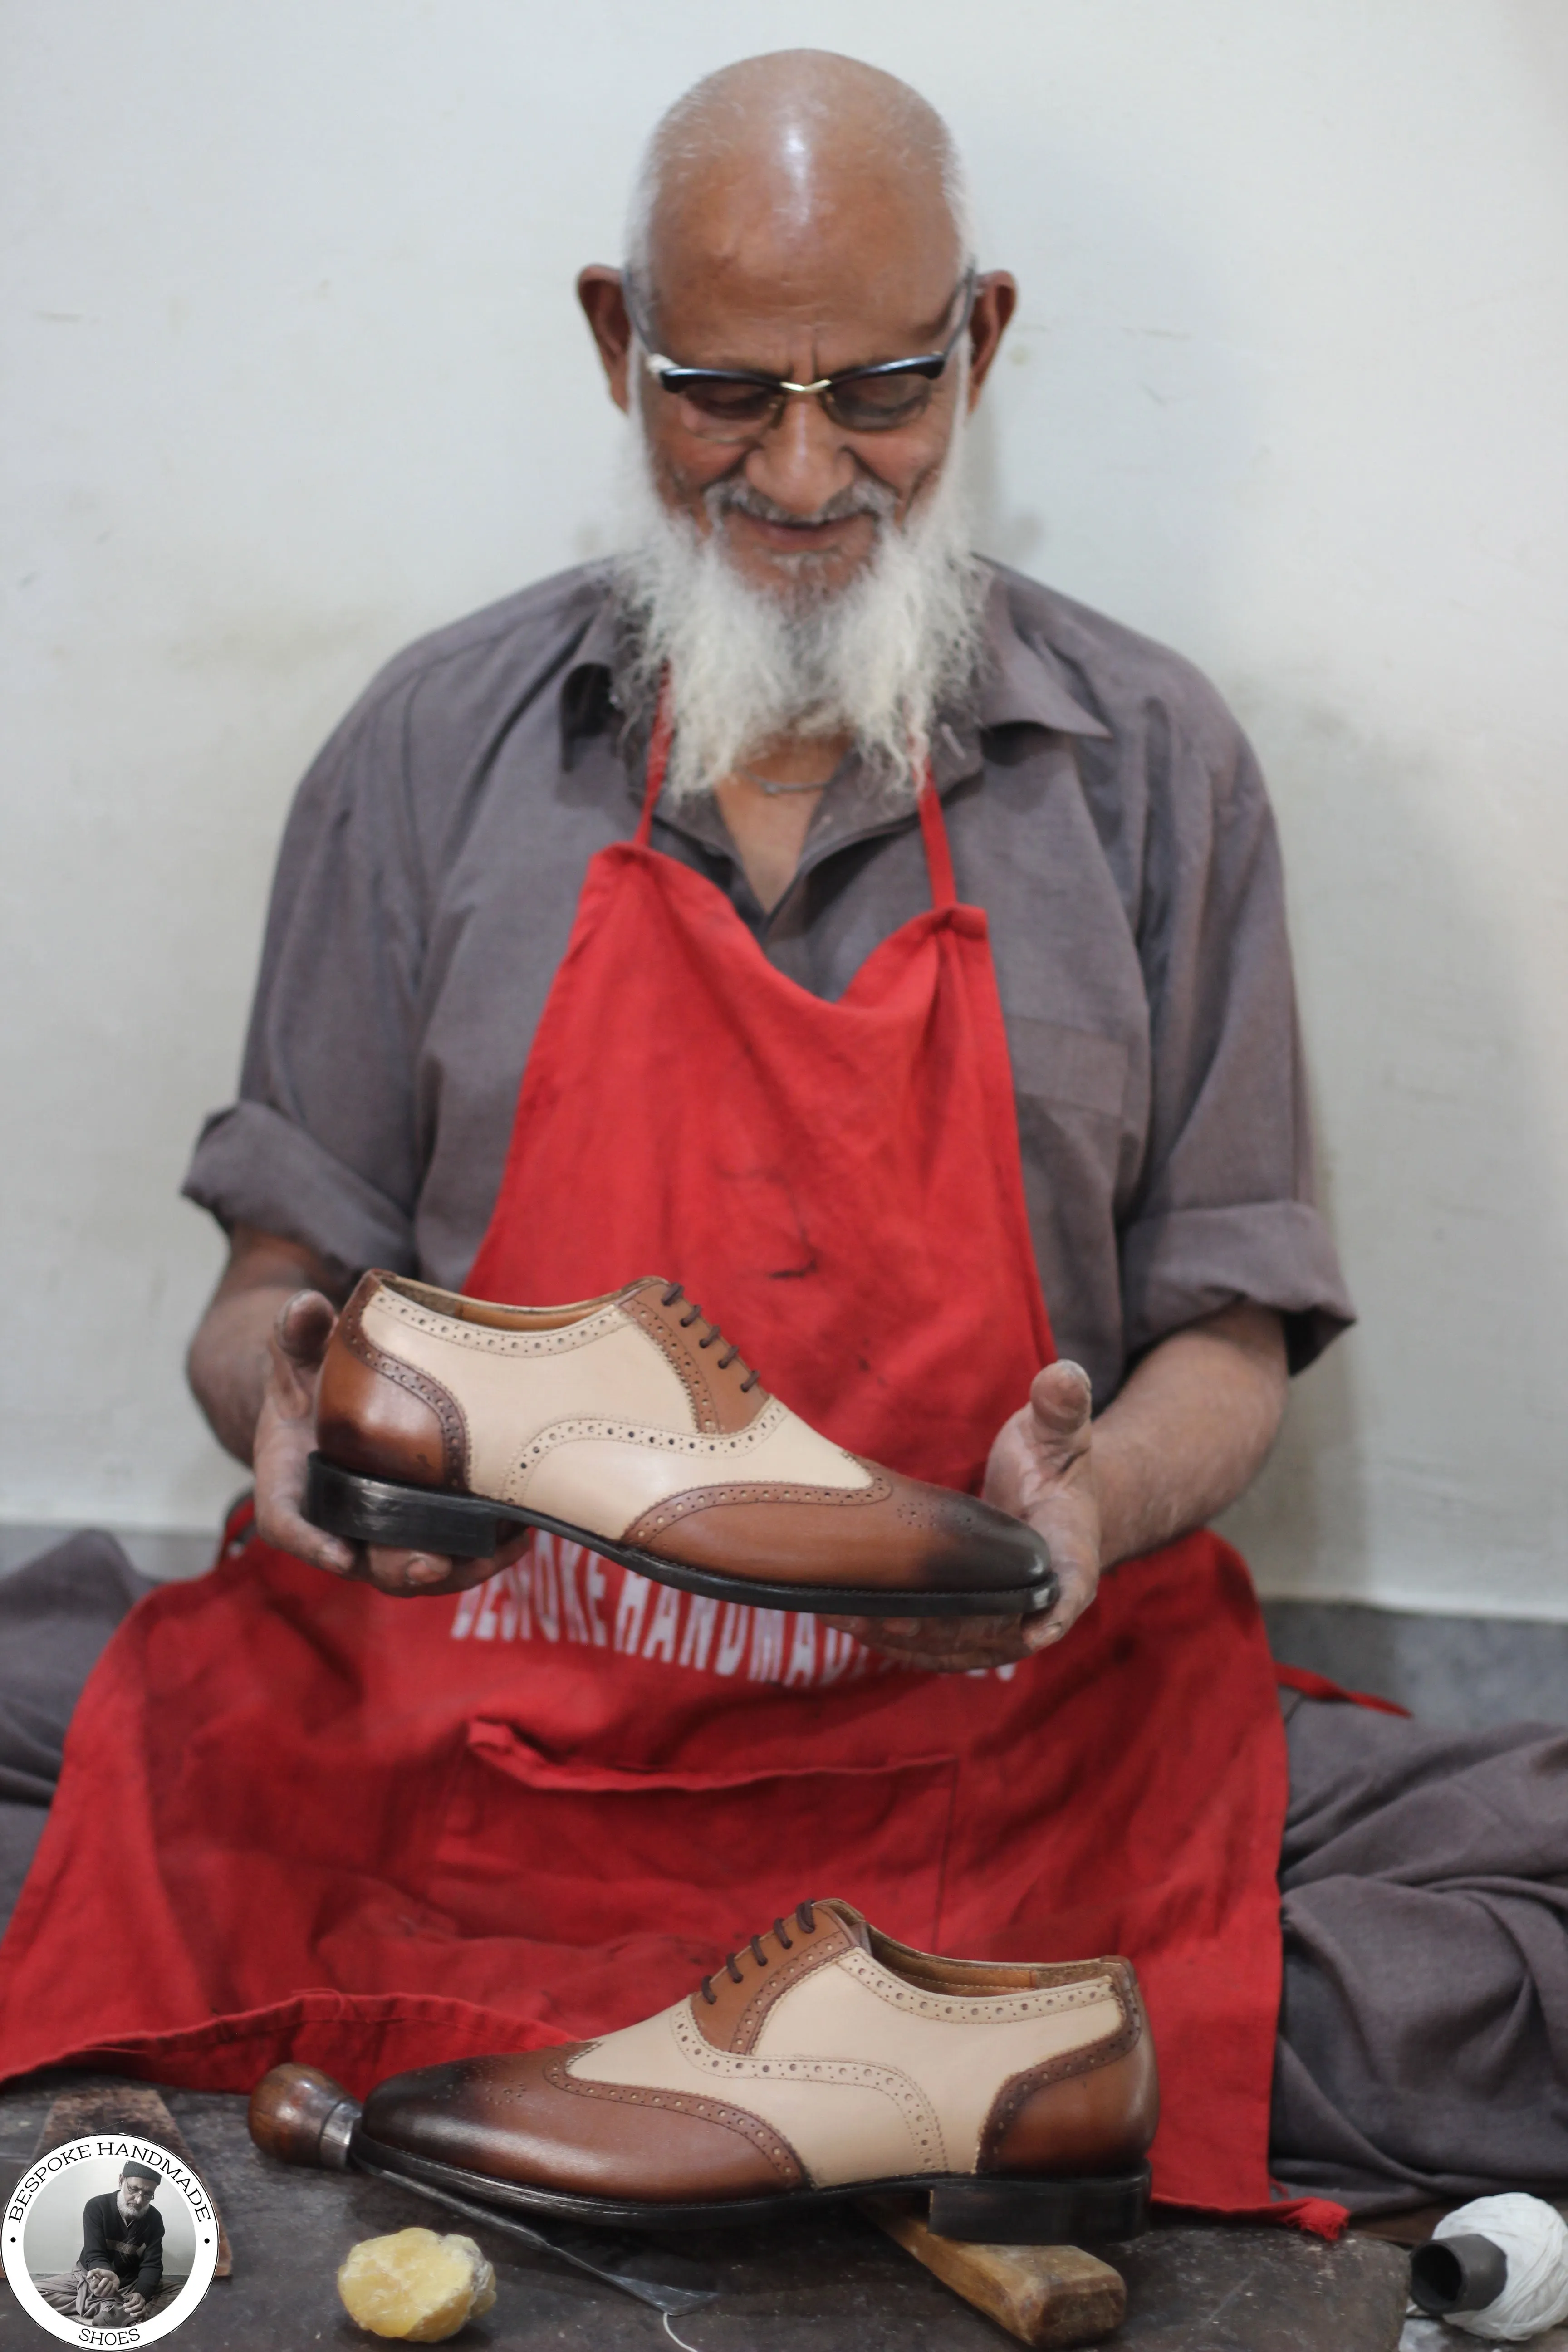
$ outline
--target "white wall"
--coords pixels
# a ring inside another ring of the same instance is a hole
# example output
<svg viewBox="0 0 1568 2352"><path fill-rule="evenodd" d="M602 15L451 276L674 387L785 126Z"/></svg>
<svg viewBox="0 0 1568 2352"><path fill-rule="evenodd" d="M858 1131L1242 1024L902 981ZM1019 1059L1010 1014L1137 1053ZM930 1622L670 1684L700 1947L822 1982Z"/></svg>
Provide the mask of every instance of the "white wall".
<svg viewBox="0 0 1568 2352"><path fill-rule="evenodd" d="M1303 1382L1277 1461L1236 1520L1266 1587L1433 1607L1568 1615L1568 1040L1564 427L1568 425L1568 10L1549 0L807 0L650 9L626 0L7 0L0 106L8 220L4 656L13 731L5 768L2 1517L197 1527L237 1483L183 1395L180 1351L221 1255L216 1234L174 1194L198 1118L230 1097L273 845L299 769L374 665L415 632L603 546L615 434L569 291L580 261L615 258L628 157L657 110L699 72L745 51L816 39L900 70L945 106L973 159L989 260L1017 269L1024 307L983 437L986 545L1194 655L1242 710L1270 770L1285 835L1329 1204L1365 1321Z"/></svg>

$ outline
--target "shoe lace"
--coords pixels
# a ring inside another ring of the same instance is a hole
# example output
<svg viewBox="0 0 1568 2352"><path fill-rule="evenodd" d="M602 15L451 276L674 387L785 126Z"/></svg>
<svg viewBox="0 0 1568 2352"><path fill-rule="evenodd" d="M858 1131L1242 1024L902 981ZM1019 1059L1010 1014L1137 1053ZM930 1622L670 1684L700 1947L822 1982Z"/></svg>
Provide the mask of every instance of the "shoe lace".
<svg viewBox="0 0 1568 2352"><path fill-rule="evenodd" d="M697 1343L701 1349L709 1349L722 1339L722 1334L718 1325L710 1321L705 1334ZM702 1318L700 1307L694 1302L688 1301L689 1311L679 1318L682 1328L688 1328ZM677 1282L662 1294L661 1303L667 1307L671 1307L684 1296L683 1286ZM718 1360L718 1369L726 1370L741 1356L738 1347L731 1343L727 1346L726 1353ZM752 1369L739 1385L742 1393L749 1391L758 1381L760 1373Z"/></svg>
<svg viewBox="0 0 1568 2352"><path fill-rule="evenodd" d="M806 1899L797 1905L792 1916L794 1924L804 1935L815 1934L816 1925L814 1905ZM739 1963L741 1951L748 1948L742 1947L729 1955L724 1964L724 1970L736 1984L743 1982L743 1974ZM774 1918L773 1931L784 1951L793 1950L794 1941L782 1919ZM754 1935L749 1939L749 1948L759 1967L768 1966L769 1958L759 1936ZM718 1997L711 1988L718 1970L701 1979L700 1990L703 2000L710 2004L715 2004Z"/></svg>

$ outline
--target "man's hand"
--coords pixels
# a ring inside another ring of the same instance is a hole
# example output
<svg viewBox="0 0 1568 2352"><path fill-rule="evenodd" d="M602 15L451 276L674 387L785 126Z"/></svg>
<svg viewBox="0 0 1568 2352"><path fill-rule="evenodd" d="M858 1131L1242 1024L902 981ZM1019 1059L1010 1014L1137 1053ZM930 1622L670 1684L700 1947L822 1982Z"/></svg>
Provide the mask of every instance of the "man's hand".
<svg viewBox="0 0 1568 2352"><path fill-rule="evenodd" d="M315 1528L302 1516L307 1460L315 1444L316 1397L322 1360L335 1325L336 1309L350 1287L330 1265L304 1245L254 1227L237 1225L231 1237L231 1257L192 1342L187 1366L194 1392L220 1443L256 1472L258 1528L264 1538L334 1574L367 1580L395 1597L450 1593L478 1583L516 1557L528 1539L524 1534L492 1558L459 1563L418 1553L354 1547Z"/></svg>
<svg viewBox="0 0 1568 2352"><path fill-rule="evenodd" d="M1101 1568L1142 1554L1207 1521L1245 1490L1265 1461L1283 1415L1288 1382L1282 1320L1273 1310L1242 1299L1163 1339L1142 1358L1106 1412L1091 1426L1089 1379L1078 1366L1062 1360L1037 1374L1027 1405L1006 1423L993 1446L984 1487L985 1498L1033 1525L1045 1538L1062 1589L1053 1610L1033 1620L834 1620L868 1645L934 1671L961 1671L1023 1658L1061 1638L1093 1600Z"/></svg>
<svg viewBox="0 0 1568 2352"><path fill-rule="evenodd" d="M88 2272L85 2284L89 2291L98 2300L120 2294L120 2284L117 2274L111 2270L102 2266L99 2266Z"/></svg>
<svg viewBox="0 0 1568 2352"><path fill-rule="evenodd" d="M132 2322L139 2320L144 2314L147 2308L146 2300L136 2287L132 2286L122 2290L120 2299L123 2315L126 2319Z"/></svg>
<svg viewBox="0 0 1568 2352"><path fill-rule="evenodd" d="M873 1648L930 1671L963 1672L1005 1664L1035 1654L1060 1639L1094 1598L1100 1565L1100 1517L1092 1452L1091 1397L1089 1378L1077 1364L1059 1361L1037 1374L1028 1402L1006 1423L993 1444L983 1491L985 1500L1027 1522L1044 1537L1060 1589L1052 1609L1027 1618L833 1619L829 1621Z"/></svg>
<svg viewBox="0 0 1568 2352"><path fill-rule="evenodd" d="M316 1444L316 1402L321 1365L337 1319L331 1300L316 1290L299 1291L279 1309L268 1343L269 1361L252 1449L258 1532L265 1540L334 1574L368 1580L393 1597L454 1593L482 1580L521 1551L527 1534L493 1557L458 1562L444 1557L376 1547L354 1546L315 1527L303 1515L308 1458Z"/></svg>

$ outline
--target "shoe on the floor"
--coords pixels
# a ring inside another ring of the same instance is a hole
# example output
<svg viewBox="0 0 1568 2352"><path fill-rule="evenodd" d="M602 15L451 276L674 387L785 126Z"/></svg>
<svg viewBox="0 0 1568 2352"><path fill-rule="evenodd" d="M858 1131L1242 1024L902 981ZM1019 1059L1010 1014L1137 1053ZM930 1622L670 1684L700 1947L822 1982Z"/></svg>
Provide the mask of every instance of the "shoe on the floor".
<svg viewBox="0 0 1568 2352"><path fill-rule="evenodd" d="M929 2191L931 2228L943 2235L999 2242L1068 2243L1133 2234L1143 2225L1159 2095L1153 2049L1131 1965L1118 1957L1062 1964L981 1963L929 1957L879 1934L847 1902L817 1900L754 1938L676 2007L597 2040L520 2054L469 2059L394 2076L371 2093L353 2145L373 2164L515 2207L604 2223L671 2226L764 2217L870 2192Z"/></svg>
<svg viewBox="0 0 1568 2352"><path fill-rule="evenodd" d="M323 1363L306 1509L312 1522L348 1539L472 1559L488 1556L520 1525L551 1529L653 1578L727 1601L843 1614L1023 1614L1050 1606L1058 1589L1043 1539L1026 1524L971 1496L909 1479L842 1450L789 1412L675 1285L649 1278L598 1300L549 1309L489 1305L375 1271L363 1277L340 1318Z"/></svg>

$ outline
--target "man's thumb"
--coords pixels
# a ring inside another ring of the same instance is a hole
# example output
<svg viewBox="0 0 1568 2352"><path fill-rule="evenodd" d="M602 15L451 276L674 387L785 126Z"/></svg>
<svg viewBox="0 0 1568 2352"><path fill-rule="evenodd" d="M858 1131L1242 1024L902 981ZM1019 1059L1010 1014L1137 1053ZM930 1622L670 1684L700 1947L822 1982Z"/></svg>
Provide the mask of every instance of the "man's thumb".
<svg viewBox="0 0 1568 2352"><path fill-rule="evenodd" d="M1068 1360L1061 1360L1037 1372L1031 1386L1030 1402L1037 1437L1068 1455L1079 1451L1079 1442L1087 1434L1093 1404L1090 1379L1082 1367Z"/></svg>
<svg viewBox="0 0 1568 2352"><path fill-rule="evenodd" d="M286 1367L294 1371L313 1371L320 1366L336 1322L336 1314L330 1301L321 1293L308 1290L296 1293L279 1308L275 1326L276 1348Z"/></svg>

